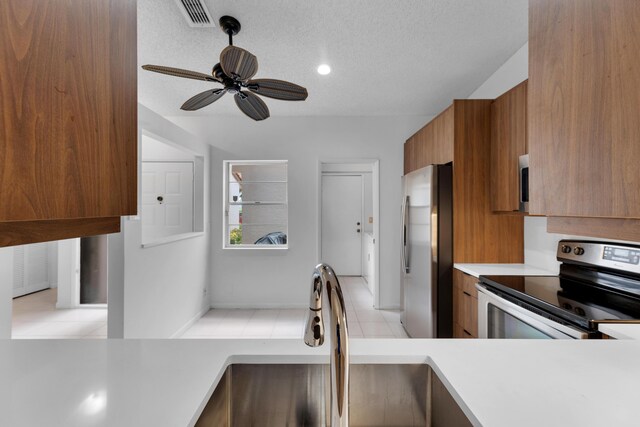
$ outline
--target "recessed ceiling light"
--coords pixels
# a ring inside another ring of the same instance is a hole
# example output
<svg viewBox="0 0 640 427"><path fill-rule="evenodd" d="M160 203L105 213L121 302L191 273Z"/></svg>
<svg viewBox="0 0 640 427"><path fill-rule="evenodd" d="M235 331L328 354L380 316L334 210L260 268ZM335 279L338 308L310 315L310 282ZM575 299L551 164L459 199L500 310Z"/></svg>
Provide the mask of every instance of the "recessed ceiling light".
<svg viewBox="0 0 640 427"><path fill-rule="evenodd" d="M325 64L320 64L322 65L318 66L317 71L320 75L328 75L331 71L331 69L329 65Z"/></svg>

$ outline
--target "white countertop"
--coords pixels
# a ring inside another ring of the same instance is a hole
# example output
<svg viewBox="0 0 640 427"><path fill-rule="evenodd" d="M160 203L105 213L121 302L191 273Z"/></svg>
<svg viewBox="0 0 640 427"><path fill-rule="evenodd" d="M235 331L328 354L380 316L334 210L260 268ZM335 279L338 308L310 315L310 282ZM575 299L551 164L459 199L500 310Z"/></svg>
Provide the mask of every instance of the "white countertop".
<svg viewBox="0 0 640 427"><path fill-rule="evenodd" d="M308 348L299 340L1 340L0 345L0 426L192 426L229 363L328 363L328 344L316 349ZM640 342L627 340L539 341L535 340L373 340L353 339L351 343L351 363L429 363L474 424L494 427L507 426L568 426L637 425L637 406L640 396L637 380L640 376Z"/></svg>
<svg viewBox="0 0 640 427"><path fill-rule="evenodd" d="M455 263L453 267L475 277L478 277L482 275L513 275L522 276L526 275L531 276L555 276L559 273L556 272L545 270L525 264L479 264Z"/></svg>
<svg viewBox="0 0 640 427"><path fill-rule="evenodd" d="M605 334L617 339L626 340L640 340L640 324L598 324L598 330Z"/></svg>

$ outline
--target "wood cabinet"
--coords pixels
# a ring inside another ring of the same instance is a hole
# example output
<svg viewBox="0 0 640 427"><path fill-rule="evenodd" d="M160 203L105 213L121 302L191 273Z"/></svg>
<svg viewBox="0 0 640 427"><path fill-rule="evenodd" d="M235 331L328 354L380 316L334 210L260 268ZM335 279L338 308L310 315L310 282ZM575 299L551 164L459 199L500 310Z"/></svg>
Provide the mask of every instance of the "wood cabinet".
<svg viewBox="0 0 640 427"><path fill-rule="evenodd" d="M640 2L627 0L530 0L529 5L529 40L528 125L530 167L530 213L538 215L572 217L640 218L640 169L637 164L640 157L640 63L638 57L640 46Z"/></svg>
<svg viewBox="0 0 640 427"><path fill-rule="evenodd" d="M453 283L453 298L454 304L453 308L454 338L478 338L478 298L475 286L478 279L454 268Z"/></svg>
<svg viewBox="0 0 640 427"><path fill-rule="evenodd" d="M496 212L519 212L520 197L518 160L520 156L527 154L527 80L515 87L494 100L491 107L491 209Z"/></svg>
<svg viewBox="0 0 640 427"><path fill-rule="evenodd" d="M415 154L416 140L415 136L412 136L404 145L404 172L405 174L411 171L416 169L416 163L417 159Z"/></svg>
<svg viewBox="0 0 640 427"><path fill-rule="evenodd" d="M60 236L60 226L73 234L83 229L84 235L107 230L118 231L120 222L118 216L137 214L137 82L136 2L132 0L6 0L0 3L0 117L0 201L0 229L12 237L1 241L13 244L47 240ZM94 231L92 223L98 224Z"/></svg>
<svg viewBox="0 0 640 427"><path fill-rule="evenodd" d="M491 108L492 100L456 100L453 104L409 139L405 145L405 174L431 164L445 164L453 161L453 222L454 262L481 263L511 262L516 263L523 262L523 216L496 215L492 212L490 197L490 180ZM413 155L415 159L407 159L406 155Z"/></svg>
<svg viewBox="0 0 640 427"><path fill-rule="evenodd" d="M612 239L617 239L631 241L640 241L640 221L636 219L596 218L555 217L549 217L547 221L547 231L550 233L567 234Z"/></svg>
<svg viewBox="0 0 640 427"><path fill-rule="evenodd" d="M441 113L407 140L405 147L405 174L410 172L432 164L445 164L453 161L454 134L453 129L454 107L452 105ZM407 156L412 156L408 160Z"/></svg>

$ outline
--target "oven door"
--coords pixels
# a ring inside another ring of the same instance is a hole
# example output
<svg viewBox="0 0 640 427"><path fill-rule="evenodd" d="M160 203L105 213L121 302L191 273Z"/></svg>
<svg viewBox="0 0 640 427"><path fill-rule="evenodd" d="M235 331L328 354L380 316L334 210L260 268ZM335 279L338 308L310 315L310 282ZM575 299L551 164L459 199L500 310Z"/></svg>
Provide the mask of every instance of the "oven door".
<svg viewBox="0 0 640 427"><path fill-rule="evenodd" d="M587 334L580 330L565 326L536 314L504 299L493 293L479 282L476 286L478 290L478 333L480 338L517 339L580 339L587 338Z"/></svg>

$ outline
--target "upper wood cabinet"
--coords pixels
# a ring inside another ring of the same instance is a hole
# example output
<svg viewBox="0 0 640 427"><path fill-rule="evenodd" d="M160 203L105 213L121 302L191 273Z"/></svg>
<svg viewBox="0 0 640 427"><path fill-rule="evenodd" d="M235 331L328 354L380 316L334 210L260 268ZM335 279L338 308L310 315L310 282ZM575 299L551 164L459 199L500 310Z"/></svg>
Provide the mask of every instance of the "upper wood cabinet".
<svg viewBox="0 0 640 427"><path fill-rule="evenodd" d="M119 230L120 216L137 214L137 52L135 0L3 0L0 4L0 168L0 246L115 231Z"/></svg>
<svg viewBox="0 0 640 427"><path fill-rule="evenodd" d="M416 145L415 141L416 139L414 134L404 145L404 172L405 174L411 171L416 169L416 160L415 149Z"/></svg>
<svg viewBox="0 0 640 427"><path fill-rule="evenodd" d="M0 196L0 222L81 219L137 214L137 73L136 0L3 0L0 4Z"/></svg>
<svg viewBox="0 0 640 427"><path fill-rule="evenodd" d="M492 100L456 100L453 104L415 134L405 143L405 173L433 164L445 164L453 161L453 218L454 262L482 263L503 262L523 262L523 216L493 215L490 198L490 180L491 108ZM407 155L415 158L407 159Z"/></svg>
<svg viewBox="0 0 640 427"><path fill-rule="evenodd" d="M515 87L494 100L491 106L491 206L493 211L500 212L510 212L519 211L520 192L519 187L519 172L518 165L519 157L527 153L527 80Z"/></svg>
<svg viewBox="0 0 640 427"><path fill-rule="evenodd" d="M405 145L405 174L417 169L433 164L445 164L453 161L454 134L453 129L454 107L452 105L441 113L410 138ZM406 156L410 156L409 160Z"/></svg>
<svg viewBox="0 0 640 427"><path fill-rule="evenodd" d="M640 218L640 97L640 2L631 0L529 0L529 80L528 85L530 180L530 214L551 216Z"/></svg>

